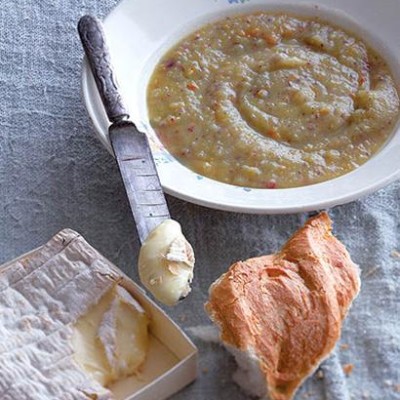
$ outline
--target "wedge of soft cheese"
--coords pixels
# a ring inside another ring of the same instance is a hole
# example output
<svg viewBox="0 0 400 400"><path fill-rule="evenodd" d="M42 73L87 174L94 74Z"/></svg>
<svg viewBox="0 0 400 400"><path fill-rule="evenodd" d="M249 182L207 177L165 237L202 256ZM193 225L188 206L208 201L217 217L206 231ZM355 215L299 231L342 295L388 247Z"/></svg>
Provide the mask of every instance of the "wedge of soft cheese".
<svg viewBox="0 0 400 400"><path fill-rule="evenodd" d="M193 278L193 272L195 260L193 250L191 246L182 233L181 227L179 223L173 220L166 220L151 232L146 240L141 247L138 265L139 275L142 283L152 294L157 300L169 306L175 305L178 301L183 299L188 295L191 290L190 284Z"/></svg>
<svg viewBox="0 0 400 400"><path fill-rule="evenodd" d="M96 305L92 306L86 314L79 318L74 327L72 342L75 353L74 357L78 364L103 386L107 386L119 379L126 377L135 373L145 360L148 346L148 319L143 309L123 287L116 285L113 289L107 292Z"/></svg>
<svg viewBox="0 0 400 400"><path fill-rule="evenodd" d="M137 372L145 359L148 345L147 329L148 319L142 308L124 288L127 281L120 271L94 249L78 234L70 230L64 230L51 239L46 245L13 262L0 268L0 399L5 400L27 399L34 400L52 400L57 399L86 400L91 399L104 400L113 399L112 394L105 386L114 381Z"/></svg>

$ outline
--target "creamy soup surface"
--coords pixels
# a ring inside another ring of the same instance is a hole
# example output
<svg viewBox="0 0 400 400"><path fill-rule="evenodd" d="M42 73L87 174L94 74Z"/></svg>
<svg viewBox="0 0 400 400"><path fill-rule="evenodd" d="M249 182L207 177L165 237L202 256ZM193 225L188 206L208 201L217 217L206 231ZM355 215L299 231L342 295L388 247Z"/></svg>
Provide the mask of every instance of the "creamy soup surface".
<svg viewBox="0 0 400 400"><path fill-rule="evenodd" d="M381 148L392 132L399 116L399 95L389 68L382 57L357 38L339 28L320 20L261 12L254 14L231 17L203 27L184 39L164 56L155 69L148 88L148 105L150 121L164 146L182 163L199 174L234 185L259 188L287 188L314 184L346 174L364 163Z"/></svg>

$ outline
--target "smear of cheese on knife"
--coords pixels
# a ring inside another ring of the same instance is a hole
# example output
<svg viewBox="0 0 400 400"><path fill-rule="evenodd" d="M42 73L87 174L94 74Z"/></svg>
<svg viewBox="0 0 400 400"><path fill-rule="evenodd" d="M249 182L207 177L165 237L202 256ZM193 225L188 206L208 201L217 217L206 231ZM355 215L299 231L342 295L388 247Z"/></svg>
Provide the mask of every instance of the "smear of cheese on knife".
<svg viewBox="0 0 400 400"><path fill-rule="evenodd" d="M73 346L82 317L89 321L91 315L96 320L96 304L105 310L100 322L98 339L108 351L105 356L111 366L108 370L113 379L119 373L125 375L129 369L143 361L143 349L137 353L125 345L132 337L132 347L145 345L142 310L131 297L117 284L123 284L125 279L113 265L93 248L78 234L70 230L64 230L51 239L46 245L0 268L0 400L28 399L33 400L52 400L56 399L81 400L93 399L102 400L112 399L112 394L97 381L89 371L79 365L79 354ZM134 333L126 333L132 328ZM84 343L84 351L89 350Z"/></svg>
<svg viewBox="0 0 400 400"><path fill-rule="evenodd" d="M193 249L190 244L183 235L180 224L176 221L168 219L163 222L152 231L142 245L139 256L138 265L139 276L143 285L148 289L157 300L168 306L173 306L185 298L190 293L195 261Z"/></svg>

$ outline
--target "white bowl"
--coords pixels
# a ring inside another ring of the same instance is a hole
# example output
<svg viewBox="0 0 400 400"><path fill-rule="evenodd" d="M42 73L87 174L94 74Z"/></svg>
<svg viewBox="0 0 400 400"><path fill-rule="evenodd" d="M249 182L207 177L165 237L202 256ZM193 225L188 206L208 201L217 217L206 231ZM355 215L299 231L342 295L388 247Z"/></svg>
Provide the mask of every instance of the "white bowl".
<svg viewBox="0 0 400 400"><path fill-rule="evenodd" d="M132 119L140 129L148 134L163 188L168 193L188 201L213 208L241 212L273 214L315 210L346 203L377 190L400 177L400 134L399 125L383 149L364 165L347 175L320 184L290 189L250 189L221 183L198 175L175 160L163 147L149 123L146 102L147 85L155 65L168 48L190 32L207 22L221 18L226 15L250 12L260 10L281 10L303 15L320 16L359 35L380 52L389 63L397 81L400 82L400 26L397 18L400 14L400 0L319 0L313 3L297 0L296 4L281 0L124 0L105 18L105 27L115 68L123 95L129 108ZM82 79L84 100L100 141L112 153L107 132L109 124L87 64L84 61Z"/></svg>

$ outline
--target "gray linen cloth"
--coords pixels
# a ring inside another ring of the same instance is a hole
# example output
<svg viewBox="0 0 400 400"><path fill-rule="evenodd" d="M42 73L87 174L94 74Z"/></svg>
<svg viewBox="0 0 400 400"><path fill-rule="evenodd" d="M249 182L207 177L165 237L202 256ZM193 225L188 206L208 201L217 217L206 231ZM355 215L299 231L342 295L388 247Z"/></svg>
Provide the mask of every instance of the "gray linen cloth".
<svg viewBox="0 0 400 400"><path fill-rule="evenodd" d="M137 280L135 265L139 244L121 181L114 161L95 138L80 96L80 73L82 53L76 32L76 24L80 16L88 12L102 17L116 4L113 0L54 1L50 0L0 0L0 264L43 243L62 228L69 227L79 231L94 246L131 276ZM337 236L346 244L354 260L362 269L362 291L352 308L344 326L342 338L335 355L325 363L317 374L306 382L295 399L358 400L362 399L381 400L400 399L400 255L395 251L400 251L400 184L396 183L368 198L331 210ZM185 329L210 325L203 309L209 285L235 261L276 251L307 218L305 214L278 216L256 216L227 213L203 208L169 197L172 216L181 222L189 240L193 243L198 260L193 292L187 300L168 312ZM200 351L199 379L172 399L240 400L249 398L230 380L235 368L234 361L221 346L192 336ZM342 366L351 364L355 367L347 377L342 371Z"/></svg>

